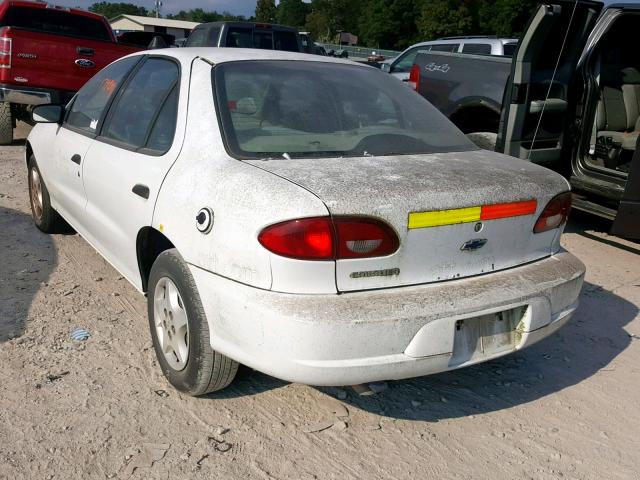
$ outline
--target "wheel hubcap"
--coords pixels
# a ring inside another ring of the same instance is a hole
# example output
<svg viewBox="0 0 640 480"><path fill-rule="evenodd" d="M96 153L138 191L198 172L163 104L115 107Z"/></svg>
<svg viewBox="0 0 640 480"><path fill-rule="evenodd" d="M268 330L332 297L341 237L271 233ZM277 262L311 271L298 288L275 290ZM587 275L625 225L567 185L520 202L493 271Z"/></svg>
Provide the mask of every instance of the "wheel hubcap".
<svg viewBox="0 0 640 480"><path fill-rule="evenodd" d="M154 294L154 323L159 344L166 360L173 369L179 371L186 367L189 354L189 338L188 317L180 294L174 282L166 276L157 283Z"/></svg>
<svg viewBox="0 0 640 480"><path fill-rule="evenodd" d="M36 168L32 168L30 174L30 198L34 215L38 219L42 218L43 208L43 202L42 185L41 181L40 176Z"/></svg>

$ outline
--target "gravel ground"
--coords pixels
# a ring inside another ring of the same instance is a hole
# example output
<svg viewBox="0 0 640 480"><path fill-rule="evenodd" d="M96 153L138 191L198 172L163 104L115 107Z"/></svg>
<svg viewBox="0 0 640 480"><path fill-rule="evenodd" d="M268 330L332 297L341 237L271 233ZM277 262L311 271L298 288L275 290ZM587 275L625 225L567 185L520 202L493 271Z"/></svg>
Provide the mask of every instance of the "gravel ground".
<svg viewBox="0 0 640 480"><path fill-rule="evenodd" d="M420 478L455 479L640 479L640 279L640 245L606 235L608 223L576 212L562 243L589 267L580 307L570 324L542 343L506 358L454 372L381 385L377 395L360 395L351 388L320 388L288 383L246 369L226 391L198 399L183 396L167 386L156 363L148 331L145 299L77 235L43 236L32 224L29 211L22 141L0 149L0 409L0 479L126 479L211 478L230 479L397 479ZM68 335L76 327L84 327L92 334L87 342L73 342Z"/></svg>

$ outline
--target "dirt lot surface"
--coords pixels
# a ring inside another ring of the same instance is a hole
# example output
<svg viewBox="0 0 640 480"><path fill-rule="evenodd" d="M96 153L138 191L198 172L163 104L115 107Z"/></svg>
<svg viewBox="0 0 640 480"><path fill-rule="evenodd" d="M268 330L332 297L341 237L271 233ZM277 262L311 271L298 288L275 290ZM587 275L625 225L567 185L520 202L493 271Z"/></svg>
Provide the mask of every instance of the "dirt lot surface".
<svg viewBox="0 0 640 480"><path fill-rule="evenodd" d="M145 300L78 235L45 236L35 229L30 219L22 141L0 149L0 479L125 479L212 478L229 479L640 479L640 245L605 235L607 223L576 213L564 238L564 246L586 262L588 271L579 311L568 326L535 347L500 360L454 372L383 385L384 390L374 395L360 395L352 389L323 389L286 383L246 369L226 391L204 398L188 398L169 388L156 364L148 330ZM92 335L85 343L70 340L70 332L77 327L85 327Z"/></svg>

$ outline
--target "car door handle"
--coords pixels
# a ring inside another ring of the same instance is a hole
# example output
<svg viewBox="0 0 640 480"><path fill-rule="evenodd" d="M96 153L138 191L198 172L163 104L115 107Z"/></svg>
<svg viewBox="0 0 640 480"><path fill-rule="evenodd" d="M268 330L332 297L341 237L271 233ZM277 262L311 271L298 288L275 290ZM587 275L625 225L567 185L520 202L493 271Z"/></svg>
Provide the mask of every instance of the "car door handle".
<svg viewBox="0 0 640 480"><path fill-rule="evenodd" d="M137 184L132 188L132 192L137 195L145 199L149 198L150 191L148 186L140 184Z"/></svg>
<svg viewBox="0 0 640 480"><path fill-rule="evenodd" d="M93 48L83 47L77 47L76 52L77 50L77 54L82 55L89 56L93 56L94 54L94 50Z"/></svg>
<svg viewBox="0 0 640 480"><path fill-rule="evenodd" d="M76 154L71 157L71 161L79 165L81 164L82 159L80 155L78 154Z"/></svg>

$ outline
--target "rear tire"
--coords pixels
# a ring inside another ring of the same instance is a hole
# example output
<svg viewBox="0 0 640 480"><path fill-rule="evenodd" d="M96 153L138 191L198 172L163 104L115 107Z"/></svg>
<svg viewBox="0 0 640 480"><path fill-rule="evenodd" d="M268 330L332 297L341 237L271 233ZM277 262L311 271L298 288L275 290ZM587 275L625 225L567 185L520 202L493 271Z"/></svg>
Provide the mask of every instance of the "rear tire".
<svg viewBox="0 0 640 480"><path fill-rule="evenodd" d="M68 225L51 205L49 193L34 156L29 157L28 166L28 178L29 194L33 220L38 229L45 233L59 233L64 231L69 228Z"/></svg>
<svg viewBox="0 0 640 480"><path fill-rule="evenodd" d="M148 316L154 348L163 373L171 385L178 390L193 396L198 396L223 389L231 383L236 375L239 363L211 349L209 325L193 278L186 263L176 249L170 249L161 253L155 261L151 269L148 285Z"/></svg>
<svg viewBox="0 0 640 480"><path fill-rule="evenodd" d="M11 104L7 102L0 102L0 145L9 145L13 143L13 118Z"/></svg>

